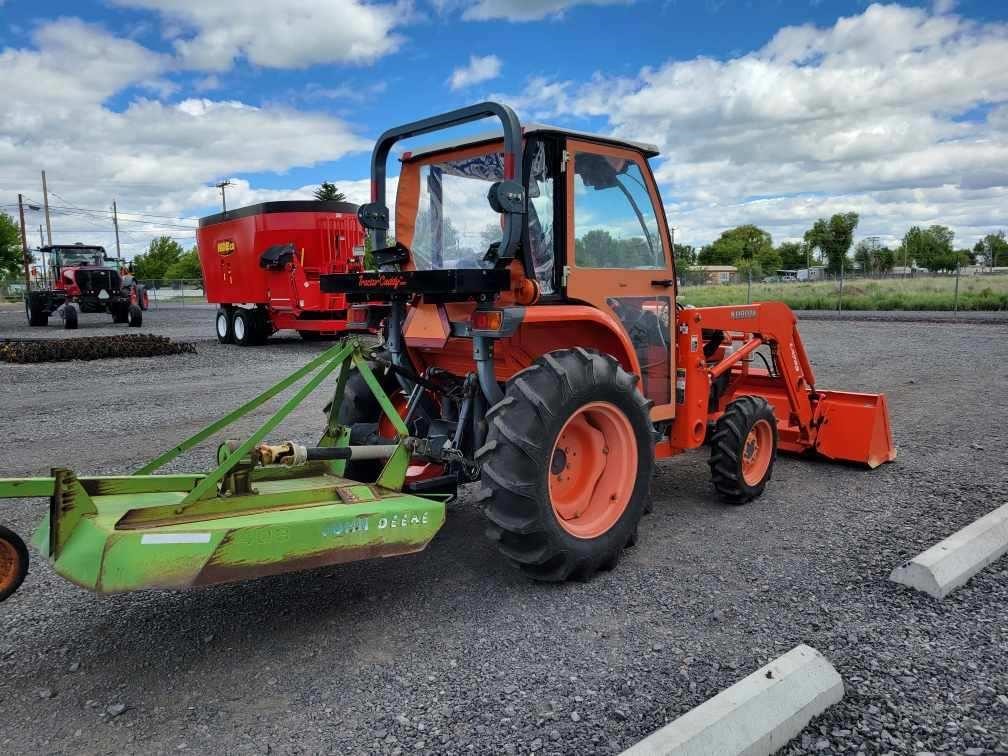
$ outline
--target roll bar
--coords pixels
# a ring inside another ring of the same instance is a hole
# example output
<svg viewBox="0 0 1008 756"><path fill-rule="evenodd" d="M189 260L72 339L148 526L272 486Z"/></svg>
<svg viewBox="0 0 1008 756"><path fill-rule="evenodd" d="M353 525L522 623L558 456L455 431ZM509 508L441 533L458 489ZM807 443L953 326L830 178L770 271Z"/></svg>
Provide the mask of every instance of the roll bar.
<svg viewBox="0 0 1008 756"><path fill-rule="evenodd" d="M372 168L371 203L361 206L357 212L362 225L374 232L375 248L383 248L386 243L386 232L389 226L389 212L386 202L386 181L387 159L392 147L401 140L495 116L502 122L504 141L504 181L495 183L491 188L488 198L492 206L504 215L503 236L496 257L505 264L513 258L520 241L525 210L525 193L520 181L522 162L522 129L516 113L508 106L495 102L487 101L402 125L385 131L377 141L372 154Z"/></svg>

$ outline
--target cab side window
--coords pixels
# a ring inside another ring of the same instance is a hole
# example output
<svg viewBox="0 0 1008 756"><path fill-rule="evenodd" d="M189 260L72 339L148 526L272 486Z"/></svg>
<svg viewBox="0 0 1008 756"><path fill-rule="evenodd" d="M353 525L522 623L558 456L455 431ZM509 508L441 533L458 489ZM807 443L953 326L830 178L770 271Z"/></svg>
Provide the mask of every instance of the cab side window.
<svg viewBox="0 0 1008 756"><path fill-rule="evenodd" d="M582 268L656 269L665 267L665 257L653 204L641 168L635 160L579 151L574 157L574 203L575 265Z"/></svg>
<svg viewBox="0 0 1008 756"><path fill-rule="evenodd" d="M529 174L528 206L527 210L529 249L536 279L543 295L554 294L555 237L554 232L554 177L551 170L552 162L547 159L547 151L543 142L538 140L530 144L531 152Z"/></svg>

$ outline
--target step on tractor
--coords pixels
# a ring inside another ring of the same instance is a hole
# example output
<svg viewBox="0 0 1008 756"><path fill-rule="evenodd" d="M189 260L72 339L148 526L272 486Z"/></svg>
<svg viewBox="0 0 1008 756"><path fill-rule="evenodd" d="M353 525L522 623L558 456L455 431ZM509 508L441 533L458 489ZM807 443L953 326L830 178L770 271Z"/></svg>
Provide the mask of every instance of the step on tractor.
<svg viewBox="0 0 1008 756"><path fill-rule="evenodd" d="M77 243L72 245L53 245L40 248L40 266L33 267L29 278L31 284L25 295L25 308L28 324L33 327L46 326L51 315L58 314L66 330L78 328L80 313L109 313L115 323L127 323L131 327L142 327L143 311L149 307L149 296L145 286L135 279L131 270L122 260L109 258L103 247Z"/></svg>
<svg viewBox="0 0 1008 756"><path fill-rule="evenodd" d="M44 477L0 480L0 497L46 497L50 506L33 542L61 576L97 592L200 585L422 550L437 532L460 485L472 483L491 538L503 557L535 581L582 579L615 566L625 548L634 545L649 499L655 461L707 445L714 493L729 505L745 505L765 492L779 451L874 467L896 457L884 395L819 389L790 309L774 302L697 309L678 305L669 229L649 161L658 152L649 145L540 125L522 125L508 106L487 102L389 130L379 138L372 155L372 200L357 215L372 237L377 270L321 275L320 290L387 311L381 348L349 336L285 379L129 475L82 477L63 467ZM222 440L210 472L157 474L161 468L283 392L294 392L249 438ZM503 131L401 154L392 241L386 195L386 162L399 141L486 118L498 119ZM281 422L329 378L334 384L318 442L268 440ZM19 536L6 529L0 532L0 599L14 593L27 568L27 551Z"/></svg>

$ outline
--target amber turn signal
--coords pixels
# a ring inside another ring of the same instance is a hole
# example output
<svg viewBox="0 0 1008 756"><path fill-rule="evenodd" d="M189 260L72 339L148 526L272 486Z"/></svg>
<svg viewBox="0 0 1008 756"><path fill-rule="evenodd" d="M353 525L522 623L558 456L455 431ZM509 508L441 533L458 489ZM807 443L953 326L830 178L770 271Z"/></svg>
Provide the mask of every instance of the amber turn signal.
<svg viewBox="0 0 1008 756"><path fill-rule="evenodd" d="M503 313L498 310L475 310L471 317L471 326L473 330L494 331L500 330L503 320Z"/></svg>
<svg viewBox="0 0 1008 756"><path fill-rule="evenodd" d="M534 304L539 298L540 294L540 288L536 280L528 278L522 278L513 293L517 304L526 306Z"/></svg>

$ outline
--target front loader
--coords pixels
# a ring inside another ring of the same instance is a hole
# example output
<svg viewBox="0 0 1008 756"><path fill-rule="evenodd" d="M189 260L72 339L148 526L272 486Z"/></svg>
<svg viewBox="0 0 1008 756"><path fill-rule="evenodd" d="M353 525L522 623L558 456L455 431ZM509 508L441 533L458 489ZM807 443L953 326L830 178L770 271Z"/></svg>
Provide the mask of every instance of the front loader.
<svg viewBox="0 0 1008 756"><path fill-rule="evenodd" d="M884 395L819 390L791 311L780 302L697 309L678 305L669 229L649 161L659 153L652 146L518 121L510 107L488 102L391 129L380 137L372 155L372 199L357 215L372 237L376 271L321 276L320 289L385 314L383 347L369 348L350 338L258 397L129 476L81 478L62 468L43 478L0 480L0 496L49 498L49 509L34 542L62 576L98 592L213 583L423 549L444 521L446 503L465 483L477 483L476 498L487 519L487 532L505 558L534 580L585 579L616 564L624 548L633 545L648 499L655 460L707 445L714 491L728 504L742 505L763 494L779 450L873 467L896 457ZM248 440L223 442L210 473L156 475L160 466L218 434L224 426L302 380L301 389ZM498 119L503 130L402 154L391 241L385 177L390 150L400 141L486 118ZM322 436L315 445L267 440L282 418L331 376L335 383ZM7 530L0 533L0 600L14 591L28 564L23 542Z"/></svg>

